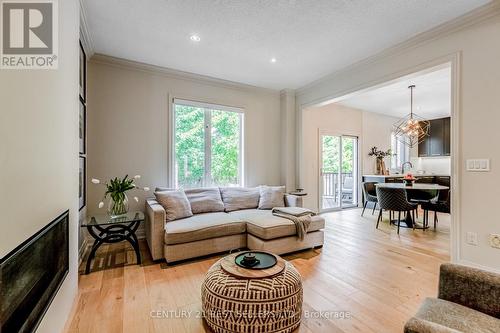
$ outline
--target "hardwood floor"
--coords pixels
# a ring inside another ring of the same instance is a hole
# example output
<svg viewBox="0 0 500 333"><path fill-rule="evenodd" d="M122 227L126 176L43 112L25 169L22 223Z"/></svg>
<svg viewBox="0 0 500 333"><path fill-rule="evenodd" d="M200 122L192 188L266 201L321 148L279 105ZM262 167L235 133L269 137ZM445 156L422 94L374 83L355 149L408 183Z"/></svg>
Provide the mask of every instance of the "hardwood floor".
<svg viewBox="0 0 500 333"><path fill-rule="evenodd" d="M394 226L389 226L386 215L379 229L375 230L376 216L367 210L365 217L360 217L360 208L326 214L325 243L323 249L300 252L283 257L292 262L302 275L304 288L304 310L316 314L304 320L297 332L402 332L405 321L414 314L424 297L437 295L438 265L449 260L449 217L441 213L437 231L402 229L399 237ZM145 259L142 266L136 265L133 249L125 244L102 247L98 252L93 273L80 276L78 298L66 327L66 332L210 332L202 320L195 315L201 310L200 297L200 287L206 271L221 255L169 266L151 261L146 244L142 242L141 251ZM165 318L169 311L177 311L177 318ZM335 318L335 313L348 313L348 318ZM318 318L318 314L323 314L323 318Z"/></svg>

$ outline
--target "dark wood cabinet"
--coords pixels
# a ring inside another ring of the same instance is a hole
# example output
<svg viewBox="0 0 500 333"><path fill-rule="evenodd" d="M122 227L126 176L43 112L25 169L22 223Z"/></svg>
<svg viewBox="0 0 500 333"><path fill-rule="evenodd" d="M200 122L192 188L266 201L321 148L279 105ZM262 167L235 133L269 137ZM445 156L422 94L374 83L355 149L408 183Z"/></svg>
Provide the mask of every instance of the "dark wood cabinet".
<svg viewBox="0 0 500 333"><path fill-rule="evenodd" d="M421 157L427 157L429 156L430 148L429 149L430 141L430 137L426 137L423 141L419 143L418 148L418 156Z"/></svg>
<svg viewBox="0 0 500 333"><path fill-rule="evenodd" d="M430 142L429 146L430 150L430 156L443 156L444 138L443 119L431 120L430 133Z"/></svg>
<svg viewBox="0 0 500 333"><path fill-rule="evenodd" d="M450 117L440 119L430 120L430 125L429 134L418 146L418 156L421 157L446 156L450 155Z"/></svg>

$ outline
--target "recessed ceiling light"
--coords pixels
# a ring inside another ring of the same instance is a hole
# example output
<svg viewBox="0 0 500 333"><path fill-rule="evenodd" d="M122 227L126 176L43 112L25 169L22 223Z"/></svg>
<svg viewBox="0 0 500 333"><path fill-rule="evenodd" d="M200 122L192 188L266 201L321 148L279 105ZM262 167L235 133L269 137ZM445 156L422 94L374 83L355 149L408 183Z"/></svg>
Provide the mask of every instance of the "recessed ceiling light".
<svg viewBox="0 0 500 333"><path fill-rule="evenodd" d="M272 63L276 63L277 61L277 59L273 57L273 58L270 59L271 64Z"/></svg>
<svg viewBox="0 0 500 333"><path fill-rule="evenodd" d="M196 34L192 34L190 37L191 41L198 42L201 40L200 36Z"/></svg>

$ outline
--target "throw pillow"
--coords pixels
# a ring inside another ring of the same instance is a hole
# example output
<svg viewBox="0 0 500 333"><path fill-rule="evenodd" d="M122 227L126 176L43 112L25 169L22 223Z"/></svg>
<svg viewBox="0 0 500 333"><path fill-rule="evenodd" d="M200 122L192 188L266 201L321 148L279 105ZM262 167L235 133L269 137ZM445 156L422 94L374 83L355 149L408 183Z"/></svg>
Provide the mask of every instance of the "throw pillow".
<svg viewBox="0 0 500 333"><path fill-rule="evenodd" d="M226 213L227 212L244 209L250 209L257 208L258 206L260 194L258 188L229 187L228 187L219 188L220 190Z"/></svg>
<svg viewBox="0 0 500 333"><path fill-rule="evenodd" d="M155 196L158 202L165 209L166 213L166 222L173 221L175 220L192 216L193 214L191 210L190 204L184 191L182 190L176 190L172 191L167 191L155 192Z"/></svg>
<svg viewBox="0 0 500 333"><path fill-rule="evenodd" d="M193 189L186 189L185 192L190 204L192 213L195 214L211 212L220 212L224 211L224 204L222 200L219 188L197 188Z"/></svg>
<svg viewBox="0 0 500 333"><path fill-rule="evenodd" d="M259 202L258 209L271 209L275 207L282 207L286 204L284 202L285 194L285 186L260 186L260 198Z"/></svg>

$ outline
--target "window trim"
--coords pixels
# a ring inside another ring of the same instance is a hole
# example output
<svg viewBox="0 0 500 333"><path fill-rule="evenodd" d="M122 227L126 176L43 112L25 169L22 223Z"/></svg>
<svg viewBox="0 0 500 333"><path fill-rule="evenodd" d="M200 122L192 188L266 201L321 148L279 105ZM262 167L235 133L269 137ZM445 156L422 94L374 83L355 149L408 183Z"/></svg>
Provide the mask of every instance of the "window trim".
<svg viewBox="0 0 500 333"><path fill-rule="evenodd" d="M406 162L409 162L411 158L411 152L410 148L399 140L396 136L394 132L391 132L391 149L393 154L394 154L391 158L391 169L397 169L401 168L401 165ZM402 155L401 152L401 147L403 150ZM396 146L395 148L393 145L394 143Z"/></svg>
<svg viewBox="0 0 500 333"><path fill-rule="evenodd" d="M238 165L238 174L239 186L245 186L244 160L244 108L229 106L197 101L175 98L171 99L169 114L169 157L169 167L168 178L169 187L175 188L179 187L176 181L176 159L175 148L176 144L175 135L175 123L176 119L175 114L175 106L178 105L201 108L204 110L205 132L205 151L211 151L211 123L210 110L214 110L230 112L239 114L240 122L239 154ZM210 173L210 168L205 168L204 177L205 187L210 186L216 186L211 184ZM211 165L211 154L205 154L205 166Z"/></svg>
<svg viewBox="0 0 500 333"><path fill-rule="evenodd" d="M225 111L240 113L244 113L244 108L222 105L204 102L187 100L183 99L173 98L173 105L181 105L201 108L206 109L214 109L218 110Z"/></svg>

